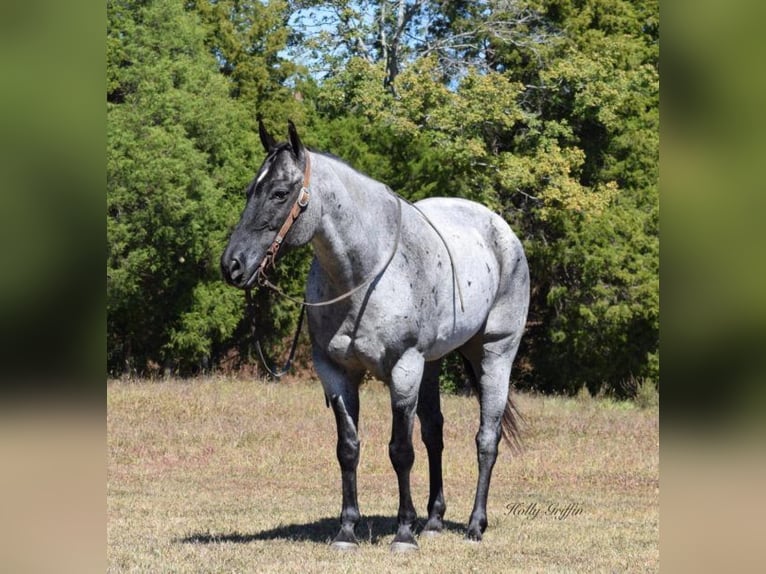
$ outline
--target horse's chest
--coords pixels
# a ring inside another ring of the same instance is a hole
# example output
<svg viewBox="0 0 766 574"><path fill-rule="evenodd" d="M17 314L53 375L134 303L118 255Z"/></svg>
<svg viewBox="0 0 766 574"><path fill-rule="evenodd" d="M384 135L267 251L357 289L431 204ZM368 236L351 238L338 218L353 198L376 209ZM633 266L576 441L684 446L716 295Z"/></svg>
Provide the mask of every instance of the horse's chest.
<svg viewBox="0 0 766 574"><path fill-rule="evenodd" d="M354 359L353 346L353 339L349 334L343 333L337 333L331 338L326 346L326 353L336 362L342 364L347 363L353 359Z"/></svg>
<svg viewBox="0 0 766 574"><path fill-rule="evenodd" d="M352 321L345 321L331 336L324 338L323 351L336 363L352 369L359 368L369 370L376 376L383 377L390 367L389 363L396 357L411 337L407 337L403 324L382 319L372 323Z"/></svg>
<svg viewBox="0 0 766 574"><path fill-rule="evenodd" d="M372 371L379 376L384 370L383 363L387 353L387 345L380 337L373 335L338 333L329 342L326 349L327 353L336 363L350 367L361 367Z"/></svg>
<svg viewBox="0 0 766 574"><path fill-rule="evenodd" d="M427 293L416 293L409 281L404 282L393 280L379 283L371 297L366 298L360 306L350 305L346 308L321 310L309 315L314 332L314 341L332 361L351 369L365 369L371 371L375 376L384 378L399 356L409 347L421 347L427 337L435 328L422 318L430 315L432 299Z"/></svg>

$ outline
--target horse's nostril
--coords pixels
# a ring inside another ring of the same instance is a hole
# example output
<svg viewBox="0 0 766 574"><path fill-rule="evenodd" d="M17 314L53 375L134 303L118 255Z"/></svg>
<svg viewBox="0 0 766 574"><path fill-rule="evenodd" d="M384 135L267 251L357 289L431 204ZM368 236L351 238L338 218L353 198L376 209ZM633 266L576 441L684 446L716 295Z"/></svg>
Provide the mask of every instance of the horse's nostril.
<svg viewBox="0 0 766 574"><path fill-rule="evenodd" d="M229 262L228 268L228 272L229 278L232 282L237 282L242 278L243 274L243 266L238 258L232 258Z"/></svg>
<svg viewBox="0 0 766 574"><path fill-rule="evenodd" d="M222 261L221 266L223 270L224 277L232 284L236 284L241 280L244 273L242 262L237 257L233 257L227 261Z"/></svg>

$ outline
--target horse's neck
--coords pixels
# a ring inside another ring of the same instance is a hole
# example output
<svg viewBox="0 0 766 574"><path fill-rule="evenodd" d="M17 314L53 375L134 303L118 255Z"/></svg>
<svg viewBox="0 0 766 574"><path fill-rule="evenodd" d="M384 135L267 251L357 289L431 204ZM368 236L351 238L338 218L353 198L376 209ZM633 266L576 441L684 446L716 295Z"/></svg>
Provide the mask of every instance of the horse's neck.
<svg viewBox="0 0 766 574"><path fill-rule="evenodd" d="M387 192L382 184L368 179L355 172L349 167L337 161L322 157L320 161L314 161L321 173L321 181L317 186L316 194L322 203L322 217L312 241L314 252L322 268L338 289L349 289L364 281L381 266L393 248L397 229L397 211L395 198Z"/></svg>

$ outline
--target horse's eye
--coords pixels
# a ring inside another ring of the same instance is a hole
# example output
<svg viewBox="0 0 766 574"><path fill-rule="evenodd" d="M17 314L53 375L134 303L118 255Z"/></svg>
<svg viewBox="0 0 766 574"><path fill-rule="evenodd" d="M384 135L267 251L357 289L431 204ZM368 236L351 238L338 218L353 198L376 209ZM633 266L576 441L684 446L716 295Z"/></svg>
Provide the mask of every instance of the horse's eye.
<svg viewBox="0 0 766 574"><path fill-rule="evenodd" d="M280 200L284 199L288 194L288 191L283 189L278 189L272 192L272 198Z"/></svg>

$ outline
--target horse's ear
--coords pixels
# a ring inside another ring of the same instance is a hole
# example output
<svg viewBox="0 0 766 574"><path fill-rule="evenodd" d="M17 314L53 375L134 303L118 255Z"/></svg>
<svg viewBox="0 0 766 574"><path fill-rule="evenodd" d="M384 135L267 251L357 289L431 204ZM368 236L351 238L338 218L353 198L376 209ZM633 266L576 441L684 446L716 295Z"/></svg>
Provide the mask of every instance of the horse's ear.
<svg viewBox="0 0 766 574"><path fill-rule="evenodd" d="M288 120L288 128L289 142L292 149L295 155L298 160L302 160L304 152L304 148L302 142L301 142L294 124L291 120Z"/></svg>
<svg viewBox="0 0 766 574"><path fill-rule="evenodd" d="M262 117L259 116L258 119L260 140L264 148L267 153L271 151L276 145L276 141L267 131L263 122Z"/></svg>

